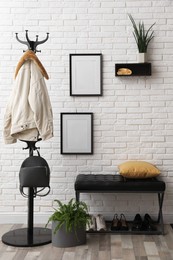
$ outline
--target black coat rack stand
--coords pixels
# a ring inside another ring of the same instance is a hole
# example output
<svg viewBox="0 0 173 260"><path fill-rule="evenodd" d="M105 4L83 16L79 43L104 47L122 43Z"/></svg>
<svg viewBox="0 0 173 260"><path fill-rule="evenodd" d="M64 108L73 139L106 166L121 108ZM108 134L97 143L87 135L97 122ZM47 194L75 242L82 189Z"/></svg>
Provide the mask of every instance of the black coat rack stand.
<svg viewBox="0 0 173 260"><path fill-rule="evenodd" d="M32 188L28 188L28 224L27 228L22 228L14 230L12 230L6 233L2 236L2 241L3 243L11 246L22 247L31 247L44 245L50 243L51 243L51 230L47 228L35 227L33 227L33 221L34 201L34 189ZM26 141L27 145L27 147L23 149L29 149L29 156L33 156L33 151L39 149L35 145L37 141Z"/></svg>
<svg viewBox="0 0 173 260"><path fill-rule="evenodd" d="M2 236L2 241L3 243L11 246L26 247L30 247L43 245L47 244L51 242L51 230L46 228L34 227L33 226L33 219L34 199L35 195L34 193L34 189L32 188L28 188L28 226L27 228L23 228L10 231L6 233ZM16 33L16 39L21 43L27 45L29 50L31 50L35 52L42 52L38 50L37 51L37 46L47 41L49 37L49 33L47 33L47 35L45 39L41 41L38 41L38 35L36 35L36 40L32 42L29 38L28 34L28 30L26 30L26 41L20 40L18 37L18 33ZM40 141L41 139L36 140L38 141L23 141L27 143L27 147L23 149L29 149L29 156L33 156L33 151L38 149L39 148L35 146L36 142Z"/></svg>

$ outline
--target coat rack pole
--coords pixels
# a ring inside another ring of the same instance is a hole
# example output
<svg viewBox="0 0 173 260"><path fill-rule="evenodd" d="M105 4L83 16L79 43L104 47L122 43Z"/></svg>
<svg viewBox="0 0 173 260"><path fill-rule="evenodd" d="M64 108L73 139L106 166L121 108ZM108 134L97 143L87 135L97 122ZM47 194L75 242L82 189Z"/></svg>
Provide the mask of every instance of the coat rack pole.
<svg viewBox="0 0 173 260"><path fill-rule="evenodd" d="M34 198L33 200L34 193L33 188L29 188L28 191L29 189L28 193L29 191L28 204L28 239L30 243L33 243L33 214L34 202Z"/></svg>
<svg viewBox="0 0 173 260"><path fill-rule="evenodd" d="M34 189L32 188L28 188L28 224L27 228L22 228L10 231L6 233L2 236L2 242L7 245L19 247L31 247L45 245L49 243L51 243L51 230L47 228L35 227L33 227L33 222L34 202ZM36 142L34 141L28 142L30 141L26 141L27 145L27 147L23 149L29 149L29 156L33 156L33 151L37 149L35 146ZM38 140L39 141L42 139Z"/></svg>
<svg viewBox="0 0 173 260"><path fill-rule="evenodd" d="M28 241L31 243L33 243L33 219L34 203L34 192L33 188L28 188ZM33 149L35 148L31 147L31 143L28 143L29 152L29 156L33 156ZM35 147L35 144L34 145Z"/></svg>

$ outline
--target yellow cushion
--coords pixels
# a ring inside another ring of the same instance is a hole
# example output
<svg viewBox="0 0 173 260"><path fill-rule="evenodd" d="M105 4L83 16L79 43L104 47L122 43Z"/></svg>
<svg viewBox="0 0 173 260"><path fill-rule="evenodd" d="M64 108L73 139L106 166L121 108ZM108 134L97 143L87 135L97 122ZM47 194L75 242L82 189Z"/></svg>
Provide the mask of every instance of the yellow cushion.
<svg viewBox="0 0 173 260"><path fill-rule="evenodd" d="M159 169L150 163L143 161L128 161L123 163L118 166L119 170L119 172L123 177L130 178L138 179L143 178L150 178L158 176L160 173Z"/></svg>

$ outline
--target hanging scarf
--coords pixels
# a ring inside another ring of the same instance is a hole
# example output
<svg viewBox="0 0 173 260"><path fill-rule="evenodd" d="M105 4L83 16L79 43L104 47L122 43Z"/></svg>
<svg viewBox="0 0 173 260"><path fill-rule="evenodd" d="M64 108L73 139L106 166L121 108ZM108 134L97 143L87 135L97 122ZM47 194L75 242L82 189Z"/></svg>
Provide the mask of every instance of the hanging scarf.
<svg viewBox="0 0 173 260"><path fill-rule="evenodd" d="M30 50L26 51L19 61L16 68L15 74L15 78L16 78L19 71L22 66L25 62L26 60L30 60L35 61L33 62L37 65L41 72L44 77L45 77L48 81L49 77L44 67L41 62L40 62L38 58L34 52Z"/></svg>

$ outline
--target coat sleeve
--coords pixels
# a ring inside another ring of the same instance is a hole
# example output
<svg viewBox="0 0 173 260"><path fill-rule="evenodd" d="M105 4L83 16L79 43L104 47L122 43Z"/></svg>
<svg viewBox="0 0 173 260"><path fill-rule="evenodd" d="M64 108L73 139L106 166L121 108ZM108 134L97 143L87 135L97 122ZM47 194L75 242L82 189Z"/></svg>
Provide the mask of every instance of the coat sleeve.
<svg viewBox="0 0 173 260"><path fill-rule="evenodd" d="M53 135L53 116L52 109L48 93L44 79L45 78L41 78L33 84L30 88L29 98L28 96L29 103L34 115L34 119L35 123L40 135L43 141L44 140L50 139Z"/></svg>
<svg viewBox="0 0 173 260"><path fill-rule="evenodd" d="M5 144L12 144L17 142L17 139L13 138L11 135L12 116L11 113L12 99L10 99L9 103L8 103L4 117L4 122L3 135Z"/></svg>

